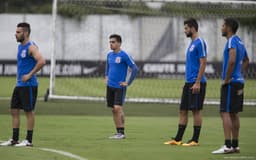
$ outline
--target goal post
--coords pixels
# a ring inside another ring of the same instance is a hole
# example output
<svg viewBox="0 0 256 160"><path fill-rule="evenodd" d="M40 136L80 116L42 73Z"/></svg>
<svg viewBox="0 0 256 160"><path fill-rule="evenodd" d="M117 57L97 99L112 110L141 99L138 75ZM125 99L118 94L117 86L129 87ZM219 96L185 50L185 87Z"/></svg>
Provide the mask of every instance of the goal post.
<svg viewBox="0 0 256 160"><path fill-rule="evenodd" d="M45 101L52 99L80 100L101 101L105 101L105 92L104 73L106 54L109 50L108 39L109 35L113 33L120 34L123 39L122 48L130 54L135 60L139 67L139 72L137 78L128 90L126 101L130 102L149 103L179 103L184 79L185 48L189 45L190 40L184 36L183 29L183 21L190 16L199 20L199 33L206 41L208 45L208 63L206 69L206 73L208 81L206 99L205 104L219 104L220 80L222 56L225 40L221 35L220 28L224 17L235 17L240 21L241 25L239 29L239 34L245 42L251 62L249 69L245 75L246 79L245 96L245 105L256 105L256 98L255 83L252 82L255 77L256 50L255 46L256 40L252 35L256 34L255 26L256 22L256 2L252 1L210 1L184 0L180 1L170 0L153 0L149 1L145 0L123 0L119 1L115 0L101 0L97 1L89 0L53 0L52 9L52 36L51 40L52 46L52 51L50 63L50 83L45 95Z"/></svg>
<svg viewBox="0 0 256 160"><path fill-rule="evenodd" d="M54 93L55 79L55 63L56 59L55 61L56 47L56 26L57 10L57 0L53 0L52 11L52 43L51 41L52 45L52 50L50 64L51 62L50 71L50 83L49 90L47 90L46 95L47 98L49 93L50 97L51 98L53 97L51 97Z"/></svg>

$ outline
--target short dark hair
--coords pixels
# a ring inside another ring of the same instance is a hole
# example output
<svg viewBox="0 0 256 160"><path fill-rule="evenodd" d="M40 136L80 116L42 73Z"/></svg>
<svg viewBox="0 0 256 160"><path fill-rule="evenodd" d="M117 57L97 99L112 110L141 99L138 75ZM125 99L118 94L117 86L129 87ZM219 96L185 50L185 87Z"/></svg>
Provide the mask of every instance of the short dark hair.
<svg viewBox="0 0 256 160"><path fill-rule="evenodd" d="M236 33L239 27L239 24L237 20L233 18L225 18L224 20L224 24L229 27L230 27L233 33Z"/></svg>
<svg viewBox="0 0 256 160"><path fill-rule="evenodd" d="M110 40L111 38L115 38L117 42L122 43L122 39L120 35L116 34L113 34L109 36Z"/></svg>
<svg viewBox="0 0 256 160"><path fill-rule="evenodd" d="M188 24L187 25L191 28L192 27L194 27L197 32L198 30L198 25L197 21L193 18L190 18L184 21L184 25Z"/></svg>
<svg viewBox="0 0 256 160"><path fill-rule="evenodd" d="M26 22L20 22L22 23L18 23L17 26L17 27L21 27L25 30L24 31L28 32L29 35L31 31L30 26L30 24Z"/></svg>

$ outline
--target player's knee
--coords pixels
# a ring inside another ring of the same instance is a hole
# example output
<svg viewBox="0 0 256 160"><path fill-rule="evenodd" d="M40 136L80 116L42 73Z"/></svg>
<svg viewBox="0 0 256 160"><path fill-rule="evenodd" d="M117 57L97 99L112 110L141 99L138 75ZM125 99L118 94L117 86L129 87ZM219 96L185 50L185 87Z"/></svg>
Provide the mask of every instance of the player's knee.
<svg viewBox="0 0 256 160"><path fill-rule="evenodd" d="M185 117L188 115L188 111L184 110L180 110L180 116Z"/></svg>
<svg viewBox="0 0 256 160"><path fill-rule="evenodd" d="M29 118L34 118L34 112L32 111L28 111L30 112L25 112L26 117Z"/></svg>
<svg viewBox="0 0 256 160"><path fill-rule="evenodd" d="M115 114L116 112L115 108L112 108L112 113Z"/></svg>
<svg viewBox="0 0 256 160"><path fill-rule="evenodd" d="M114 107L112 109L112 113L117 114L119 112L118 108Z"/></svg>
<svg viewBox="0 0 256 160"><path fill-rule="evenodd" d="M222 119L229 118L231 117L229 112L220 112L220 114L222 118Z"/></svg>
<svg viewBox="0 0 256 160"><path fill-rule="evenodd" d="M234 120L238 120L239 118L238 114L236 113L230 113L230 117Z"/></svg>
<svg viewBox="0 0 256 160"><path fill-rule="evenodd" d="M16 117L19 116L19 110L13 109L11 109L11 113L12 117Z"/></svg>
<svg viewBox="0 0 256 160"><path fill-rule="evenodd" d="M112 108L112 112L117 114L118 113L122 113L122 107L120 106L115 106Z"/></svg>
<svg viewBox="0 0 256 160"><path fill-rule="evenodd" d="M194 117L200 117L201 115L199 110L192 110L192 113Z"/></svg>

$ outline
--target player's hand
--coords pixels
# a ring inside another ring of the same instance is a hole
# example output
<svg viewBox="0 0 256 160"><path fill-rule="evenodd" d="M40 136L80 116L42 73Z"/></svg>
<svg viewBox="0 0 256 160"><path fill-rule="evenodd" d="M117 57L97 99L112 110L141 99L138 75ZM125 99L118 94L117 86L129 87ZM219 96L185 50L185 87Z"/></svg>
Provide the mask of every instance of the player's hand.
<svg viewBox="0 0 256 160"><path fill-rule="evenodd" d="M31 77L31 75L29 74L25 74L27 75L23 75L22 80L22 82L24 82L28 81Z"/></svg>
<svg viewBox="0 0 256 160"><path fill-rule="evenodd" d="M120 86L124 86L122 87L128 86L128 83L126 82L119 82Z"/></svg>
<svg viewBox="0 0 256 160"><path fill-rule="evenodd" d="M104 81L106 85L108 81L108 77L105 77L104 80Z"/></svg>
<svg viewBox="0 0 256 160"><path fill-rule="evenodd" d="M198 82L194 83L192 87L191 86L192 92L192 94L196 94L200 92L200 83L196 83Z"/></svg>
<svg viewBox="0 0 256 160"><path fill-rule="evenodd" d="M226 85L231 82L229 81L231 80L224 79L226 80L222 81L222 85Z"/></svg>

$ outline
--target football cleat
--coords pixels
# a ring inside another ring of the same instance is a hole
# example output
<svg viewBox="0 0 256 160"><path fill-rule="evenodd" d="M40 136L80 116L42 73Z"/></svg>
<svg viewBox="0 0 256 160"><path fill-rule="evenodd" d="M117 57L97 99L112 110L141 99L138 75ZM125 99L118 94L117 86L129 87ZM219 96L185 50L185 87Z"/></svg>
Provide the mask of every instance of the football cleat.
<svg viewBox="0 0 256 160"><path fill-rule="evenodd" d="M19 143L18 141L14 141L13 139L9 139L9 140L1 143L0 146L13 146Z"/></svg>
<svg viewBox="0 0 256 160"><path fill-rule="evenodd" d="M114 135L109 137L109 139L125 139L126 138L124 134L120 133L118 133L114 134Z"/></svg>
<svg viewBox="0 0 256 160"><path fill-rule="evenodd" d="M24 140L20 143L13 146L18 147L32 147L33 146L32 143L31 144L28 140Z"/></svg>
<svg viewBox="0 0 256 160"><path fill-rule="evenodd" d="M234 151L232 147L229 148L225 145L223 146L219 149L212 152L212 154L224 154L233 153Z"/></svg>
<svg viewBox="0 0 256 160"><path fill-rule="evenodd" d="M235 147L234 149L233 147L233 152L236 153L240 153L240 148L239 147Z"/></svg>
<svg viewBox="0 0 256 160"><path fill-rule="evenodd" d="M174 139L172 139L172 140L164 142L164 144L171 145L182 145L182 142L181 141L177 141Z"/></svg>
<svg viewBox="0 0 256 160"><path fill-rule="evenodd" d="M195 141L191 140L186 143L183 143L182 146L199 146L199 143Z"/></svg>

